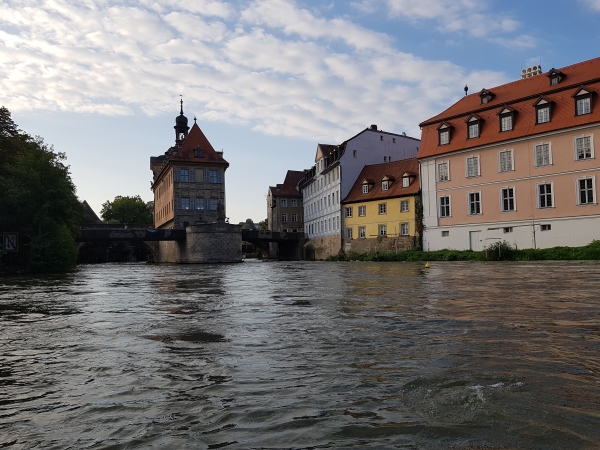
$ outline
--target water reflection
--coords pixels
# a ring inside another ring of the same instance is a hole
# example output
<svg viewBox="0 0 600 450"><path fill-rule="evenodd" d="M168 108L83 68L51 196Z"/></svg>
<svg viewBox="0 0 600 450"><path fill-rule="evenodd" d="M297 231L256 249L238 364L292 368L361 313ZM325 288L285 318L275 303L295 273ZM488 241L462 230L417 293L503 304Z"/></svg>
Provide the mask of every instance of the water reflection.
<svg viewBox="0 0 600 450"><path fill-rule="evenodd" d="M415 263L279 263L254 261L236 265L192 266L122 265L82 266L77 273L64 277L0 279L0 446L12 448L276 448L530 448L535 449L594 448L600 439L600 305L598 301L600 265L596 263L434 263L429 271Z"/></svg>

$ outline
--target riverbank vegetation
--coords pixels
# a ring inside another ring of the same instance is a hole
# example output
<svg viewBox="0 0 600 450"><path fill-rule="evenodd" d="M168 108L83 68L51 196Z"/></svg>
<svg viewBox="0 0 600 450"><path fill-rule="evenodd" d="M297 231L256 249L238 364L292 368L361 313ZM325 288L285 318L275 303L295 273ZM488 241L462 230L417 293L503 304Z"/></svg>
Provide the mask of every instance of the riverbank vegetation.
<svg viewBox="0 0 600 450"><path fill-rule="evenodd" d="M0 199L0 232L18 232L18 252L10 252L0 251L0 272L23 271L33 273L56 272L64 272L76 265L78 250L75 238L84 219L83 207L76 197L76 188L72 181L65 154L54 151L53 147L46 144L40 136L32 137L18 128L12 119L9 110L0 106Z"/></svg>
<svg viewBox="0 0 600 450"><path fill-rule="evenodd" d="M588 245L581 247L557 247L545 249L518 249L505 242L499 242L480 252L473 251L443 250L426 252L419 250L412 250L396 252L381 252L360 254L352 252L346 255L342 250L335 256L326 259L330 261L436 261L522 261L545 260L600 260L600 241L594 241Z"/></svg>

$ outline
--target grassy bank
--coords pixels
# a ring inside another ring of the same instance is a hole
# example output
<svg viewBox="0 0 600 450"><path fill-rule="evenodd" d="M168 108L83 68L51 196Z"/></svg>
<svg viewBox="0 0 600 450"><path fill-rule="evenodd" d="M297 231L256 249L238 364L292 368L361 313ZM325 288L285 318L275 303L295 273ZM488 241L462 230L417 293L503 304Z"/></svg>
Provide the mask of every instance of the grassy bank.
<svg viewBox="0 0 600 450"><path fill-rule="evenodd" d="M472 251L445 250L426 252L415 250L397 252L388 252L366 253L362 254L351 252L347 255L341 252L336 256L328 258L329 261L340 261L344 260L355 261L468 261L472 260L479 261L499 260L514 261L547 260L600 260L600 241L594 241L585 247L557 247L545 249L517 249L504 242L493 245L485 251L476 252Z"/></svg>

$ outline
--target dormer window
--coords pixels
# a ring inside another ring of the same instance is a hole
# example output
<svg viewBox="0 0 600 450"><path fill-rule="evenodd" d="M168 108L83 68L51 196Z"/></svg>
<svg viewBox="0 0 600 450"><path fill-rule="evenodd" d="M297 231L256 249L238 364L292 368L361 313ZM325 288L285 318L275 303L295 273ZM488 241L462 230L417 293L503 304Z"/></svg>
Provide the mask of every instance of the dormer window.
<svg viewBox="0 0 600 450"><path fill-rule="evenodd" d="M450 135L452 126L445 122L442 122L438 128L438 145L448 145L450 142L451 137Z"/></svg>
<svg viewBox="0 0 600 450"><path fill-rule="evenodd" d="M592 111L592 99L593 91L586 89L582 87L576 91L573 97L575 101L575 113L577 116L581 115L590 114Z"/></svg>
<svg viewBox="0 0 600 450"><path fill-rule="evenodd" d="M402 187L404 188L408 188L410 185L413 179L417 177L416 176L414 173L410 172L405 172L402 176Z"/></svg>
<svg viewBox="0 0 600 450"><path fill-rule="evenodd" d="M367 194L370 192L371 188L375 183L375 181L371 179L364 179L362 182L362 192L363 194Z"/></svg>
<svg viewBox="0 0 600 450"><path fill-rule="evenodd" d="M472 139L480 137L481 125L482 121L480 117L475 114L471 114L467 120L468 135L468 139Z"/></svg>
<svg viewBox="0 0 600 450"><path fill-rule="evenodd" d="M382 180L382 191L387 191L389 188L389 182L388 180L384 180L383 182Z"/></svg>
<svg viewBox="0 0 600 450"><path fill-rule="evenodd" d="M486 89L482 89L482 90L479 94L481 102L481 104L486 104L490 102L494 96L494 94L490 91Z"/></svg>
<svg viewBox="0 0 600 450"><path fill-rule="evenodd" d="M541 97L533 104L536 109L536 124L546 123L551 121L551 110L552 102L545 97Z"/></svg>
<svg viewBox="0 0 600 450"><path fill-rule="evenodd" d="M369 192L369 185L367 184L363 184L362 187L362 193L364 194L368 194Z"/></svg>
<svg viewBox="0 0 600 450"><path fill-rule="evenodd" d="M553 68L548 72L547 76L548 76L550 81L550 85L553 86L558 85L565 77L565 75L561 72Z"/></svg>
<svg viewBox="0 0 600 450"><path fill-rule="evenodd" d="M194 151L194 156L197 158L203 158L203 150L199 147L197 147Z"/></svg>
<svg viewBox="0 0 600 450"><path fill-rule="evenodd" d="M515 110L508 106L504 106L498 113L500 124L500 131L503 132L513 130L514 126L514 120Z"/></svg>

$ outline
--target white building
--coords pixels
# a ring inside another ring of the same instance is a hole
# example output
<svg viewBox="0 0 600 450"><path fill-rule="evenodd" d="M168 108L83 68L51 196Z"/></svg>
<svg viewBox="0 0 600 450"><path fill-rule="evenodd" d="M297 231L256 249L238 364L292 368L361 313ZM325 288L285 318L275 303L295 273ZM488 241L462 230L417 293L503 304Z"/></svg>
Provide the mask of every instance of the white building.
<svg viewBox="0 0 600 450"><path fill-rule="evenodd" d="M304 201L304 230L310 240L308 247L314 249L314 257L318 259L337 254L341 247L342 240L343 220L341 202L347 196L364 166L378 163L394 161L415 157L419 151L420 140L401 134L396 134L378 130L375 124L339 145L318 144L314 166L306 172L306 176L300 183Z"/></svg>

